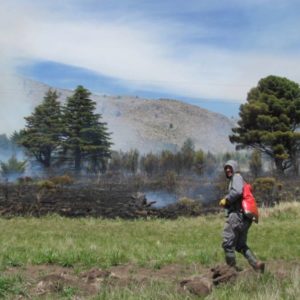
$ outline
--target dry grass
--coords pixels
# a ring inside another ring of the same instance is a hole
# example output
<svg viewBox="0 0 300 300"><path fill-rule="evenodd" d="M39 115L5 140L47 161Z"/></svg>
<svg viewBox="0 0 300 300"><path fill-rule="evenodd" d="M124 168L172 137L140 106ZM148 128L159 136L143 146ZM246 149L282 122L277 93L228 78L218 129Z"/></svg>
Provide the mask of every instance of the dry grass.
<svg viewBox="0 0 300 300"><path fill-rule="evenodd" d="M292 201L290 202L282 202L278 204L273 207L264 207L260 208L259 213L260 211L260 216L261 220L262 220L269 217L277 217L280 215L292 215L296 217L300 217L300 202L296 201Z"/></svg>

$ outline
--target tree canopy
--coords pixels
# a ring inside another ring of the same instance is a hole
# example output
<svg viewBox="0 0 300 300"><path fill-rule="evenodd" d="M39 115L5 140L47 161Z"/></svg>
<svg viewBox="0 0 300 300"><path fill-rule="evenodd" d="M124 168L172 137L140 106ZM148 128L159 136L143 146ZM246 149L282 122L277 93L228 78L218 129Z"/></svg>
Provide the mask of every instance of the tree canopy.
<svg viewBox="0 0 300 300"><path fill-rule="evenodd" d="M46 93L43 102L35 108L34 112L29 117L25 117L26 123L25 128L15 135L17 142L25 148L28 154L35 157L37 161L47 168L51 166L54 151L57 150L60 145L61 140L62 126L62 116L60 104L58 101L58 94L50 89Z"/></svg>
<svg viewBox="0 0 300 300"><path fill-rule="evenodd" d="M105 161L110 155L110 135L107 130L106 123L100 121L101 115L95 113L96 103L89 98L91 93L82 86L78 86L74 93L67 100L65 106L61 106L56 91L48 90L45 95L43 102L35 108L32 114L25 118L26 122L25 128L20 131L14 133L13 140L24 147L28 155L33 157L46 168L48 168L53 165L54 157L61 165L70 159L74 165L76 171L81 171L83 160L89 171L97 172L104 169L105 165Z"/></svg>
<svg viewBox="0 0 300 300"><path fill-rule="evenodd" d="M260 80L257 86L251 89L248 94L246 103L241 105L240 108L238 127L232 129L233 133L229 138L231 142L237 144L237 149L250 147L256 149L266 154L272 158L278 171L282 173L288 168L297 166L297 154L299 150L300 142L300 134L297 130L300 122L300 89L298 84L286 78L271 75Z"/></svg>
<svg viewBox="0 0 300 300"><path fill-rule="evenodd" d="M71 97L67 98L67 103L63 109L64 117L64 139L63 146L67 154L69 154L74 162L75 171L80 171L82 167L82 159L89 159L94 169L97 165L100 169L104 167L104 159L110 157L111 153L110 148L112 144L110 141L110 135L107 130L106 123L100 121L101 115L95 113L96 103L89 98L91 94L89 91L82 86L78 86Z"/></svg>

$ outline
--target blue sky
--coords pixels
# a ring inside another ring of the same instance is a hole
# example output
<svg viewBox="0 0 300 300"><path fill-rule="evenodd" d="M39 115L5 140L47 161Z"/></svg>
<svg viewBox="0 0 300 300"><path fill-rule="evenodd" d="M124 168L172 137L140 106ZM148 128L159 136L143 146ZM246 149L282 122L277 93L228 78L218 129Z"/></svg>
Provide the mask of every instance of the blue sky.
<svg viewBox="0 0 300 300"><path fill-rule="evenodd" d="M140 0L13 0L7 1L1 0L0 23L0 73L15 73L24 75L56 87L73 89L80 83L95 93L130 95L152 98L176 98L230 116L238 116L238 106L246 101L247 93L262 78L271 74L286 77L299 83L300 79L300 1L292 0L222 0L159 0L146 1ZM3 81L0 89L6 89Z"/></svg>

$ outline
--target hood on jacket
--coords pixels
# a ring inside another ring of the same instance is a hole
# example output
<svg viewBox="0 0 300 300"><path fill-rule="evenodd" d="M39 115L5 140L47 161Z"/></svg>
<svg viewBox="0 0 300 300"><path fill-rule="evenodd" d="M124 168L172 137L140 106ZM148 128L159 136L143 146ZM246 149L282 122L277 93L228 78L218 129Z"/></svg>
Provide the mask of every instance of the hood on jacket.
<svg viewBox="0 0 300 300"><path fill-rule="evenodd" d="M234 175L236 172L239 172L239 168L238 163L234 160L228 160L224 165L224 171L226 167L229 166L232 168L233 172Z"/></svg>

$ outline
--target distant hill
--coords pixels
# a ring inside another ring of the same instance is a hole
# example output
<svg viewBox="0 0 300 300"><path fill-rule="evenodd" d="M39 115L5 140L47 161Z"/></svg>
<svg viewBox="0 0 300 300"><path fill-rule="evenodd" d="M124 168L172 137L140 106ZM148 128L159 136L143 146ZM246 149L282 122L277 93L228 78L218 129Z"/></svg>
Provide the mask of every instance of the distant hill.
<svg viewBox="0 0 300 300"><path fill-rule="evenodd" d="M229 142L228 137L234 124L232 120L220 114L214 113L202 108L175 100L167 99L150 100L136 97L122 96L96 95L94 93L91 97L97 104L97 112L101 114L104 122L107 122L109 130L112 133L113 149L126 151L135 148L144 153L152 151L157 152L163 149L168 149L172 150L179 149L187 138L192 138L196 148L215 153L230 151L234 151L234 146ZM22 94L23 100L29 105L31 110L42 101L46 91L50 88L48 85L28 79L18 79L18 95ZM59 92L61 102L73 93L69 90L59 89L51 87Z"/></svg>

